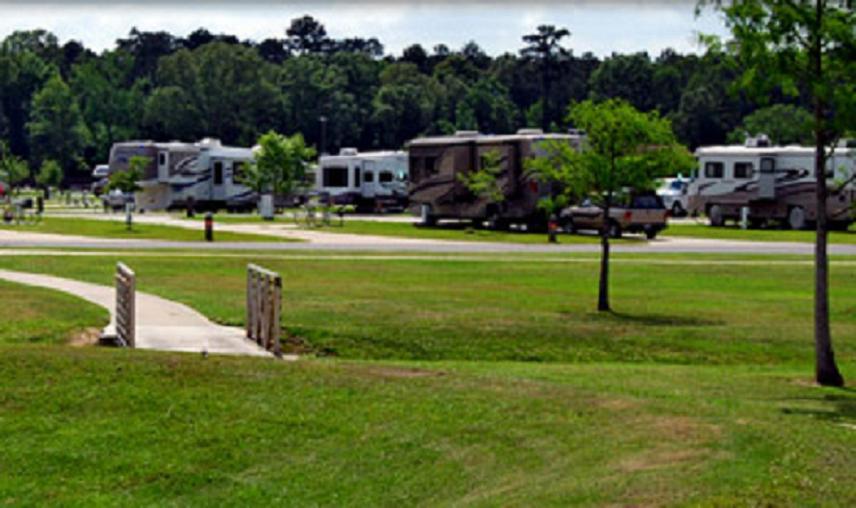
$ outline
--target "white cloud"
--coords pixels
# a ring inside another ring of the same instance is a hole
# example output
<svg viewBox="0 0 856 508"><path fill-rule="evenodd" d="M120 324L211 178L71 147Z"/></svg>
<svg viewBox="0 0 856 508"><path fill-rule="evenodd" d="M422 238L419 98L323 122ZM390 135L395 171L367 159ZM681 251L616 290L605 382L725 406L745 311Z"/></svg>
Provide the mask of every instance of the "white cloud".
<svg viewBox="0 0 856 508"><path fill-rule="evenodd" d="M334 2L320 5L273 3L230 4L226 3L193 3L180 5L159 3L121 5L80 2L54 5L34 4L0 4L0 37L21 29L45 28L57 34L61 40L76 39L97 50L112 47L117 38L126 36L133 25L143 30L165 30L177 35L186 35L201 26L215 33L229 33L255 40L282 36L291 19L307 13L322 21L332 37L378 37L390 53L398 53L410 43L419 43L429 49L441 42L457 49L470 40L475 40L489 53L516 52L522 45L521 37L540 24L552 24L570 28L572 35L567 44L578 54L589 51L601 56L615 52L631 52L646 50L653 55L670 46L681 51L694 51L693 33L697 31L724 33L723 23L710 13L697 20L694 16L692 4L683 2L633 3L499 3L386 3L364 4Z"/></svg>

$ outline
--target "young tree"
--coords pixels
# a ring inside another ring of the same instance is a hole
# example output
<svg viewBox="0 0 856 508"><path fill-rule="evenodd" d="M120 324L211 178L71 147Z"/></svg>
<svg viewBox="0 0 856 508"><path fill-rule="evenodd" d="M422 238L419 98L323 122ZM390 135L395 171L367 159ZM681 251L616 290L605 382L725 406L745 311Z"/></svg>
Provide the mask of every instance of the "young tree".
<svg viewBox="0 0 856 508"><path fill-rule="evenodd" d="M471 192L478 197L488 202L488 207L502 203L505 199L505 194L500 177L502 173L502 156L500 152L496 150L492 150L482 154L480 168L473 168L471 172L457 174L458 180Z"/></svg>
<svg viewBox="0 0 856 508"><path fill-rule="evenodd" d="M601 206L603 220L601 231L601 262L598 303L598 311L610 311L608 291L609 285L610 225L608 219L617 194L628 188L635 190L652 189L657 177L684 171L694 165L692 156L676 140L669 121L660 117L657 112L642 113L623 100L613 99L600 103L586 101L571 107L568 118L576 127L585 130L586 138L580 151L563 142L546 143L547 157L530 159L528 168L543 181L553 184L557 191L554 202L571 202L589 195Z"/></svg>
<svg viewBox="0 0 856 508"><path fill-rule="evenodd" d="M142 178L144 170L151 160L147 157L141 156L133 156L129 161L128 169L124 171L118 171L110 175L109 179L108 190L119 190L124 193L129 194L140 190L139 182Z"/></svg>
<svg viewBox="0 0 856 508"><path fill-rule="evenodd" d="M742 0L730 2L715 0L702 0L700 6L711 3L724 13L726 22L734 38L733 50L745 70L739 82L740 88L763 100L776 92L794 97L804 94L810 99L812 110L811 130L815 146L816 206L817 210L815 252L815 326L816 380L820 385L843 386L844 381L834 359L829 318L829 274L827 250L827 200L829 193L826 162L843 134L856 126L856 9L852 0L809 0L784 2L773 0Z"/></svg>
<svg viewBox="0 0 856 508"><path fill-rule="evenodd" d="M57 162L51 159L46 159L43 162L35 178L37 184L41 186L45 191L45 198L50 199L50 186L57 186L61 183L63 174L62 170Z"/></svg>
<svg viewBox="0 0 856 508"><path fill-rule="evenodd" d="M542 106L541 113L541 128L547 133L550 120L550 89L552 82L552 70L556 60L569 54L567 50L561 46L561 39L570 36L570 32L564 28L557 29L554 25L541 25L537 27L537 33L524 35L522 40L529 45L520 51L523 57L538 61L540 65L541 77Z"/></svg>
<svg viewBox="0 0 856 508"><path fill-rule="evenodd" d="M24 180L29 176L29 169L26 162L11 153L5 141L0 141L0 180L4 181L11 186L15 186Z"/></svg>
<svg viewBox="0 0 856 508"><path fill-rule="evenodd" d="M258 142L259 148L255 155L254 160L247 169L245 179L248 185L258 192L271 191L276 196L287 196L294 192L305 179L305 167L316 155L315 149L306 145L301 134L296 134L290 137L286 137L271 130L259 138Z"/></svg>

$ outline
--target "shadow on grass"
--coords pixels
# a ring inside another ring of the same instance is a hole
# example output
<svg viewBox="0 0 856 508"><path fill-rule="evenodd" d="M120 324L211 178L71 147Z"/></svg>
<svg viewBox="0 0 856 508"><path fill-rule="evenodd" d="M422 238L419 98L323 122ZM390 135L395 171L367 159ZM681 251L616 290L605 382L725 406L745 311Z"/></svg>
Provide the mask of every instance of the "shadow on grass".
<svg viewBox="0 0 856 508"><path fill-rule="evenodd" d="M856 399L853 395L837 394L826 394L821 397L808 397L796 399L797 400L808 401L822 404L829 409L825 409L800 407L784 407L780 410L783 414L792 415L810 416L819 419L836 423L856 423ZM856 392L853 388L841 388L840 391L852 394Z"/></svg>
<svg viewBox="0 0 856 508"><path fill-rule="evenodd" d="M657 314L630 314L612 311L607 312L594 312L585 314L585 317L594 320L604 322L610 322L618 324L630 324L642 326L720 326L726 323L721 320L708 319L696 316L671 315ZM572 315L568 312L563 312L564 315Z"/></svg>

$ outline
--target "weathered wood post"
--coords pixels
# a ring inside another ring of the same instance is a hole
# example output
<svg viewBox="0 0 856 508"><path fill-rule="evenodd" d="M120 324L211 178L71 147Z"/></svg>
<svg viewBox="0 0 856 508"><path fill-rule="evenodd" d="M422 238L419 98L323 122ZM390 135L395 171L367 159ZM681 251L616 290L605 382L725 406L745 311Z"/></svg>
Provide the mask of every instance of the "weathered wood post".
<svg viewBox="0 0 856 508"><path fill-rule="evenodd" d="M253 264L249 264L247 268L246 321L245 327L247 338L255 342L278 357L282 355L280 336L281 318L281 293L282 281L280 275Z"/></svg>
<svg viewBox="0 0 856 508"><path fill-rule="evenodd" d="M116 335L120 344L131 348L135 347L135 298L136 280L135 273L123 263L118 262L115 278L116 294L115 321L116 319Z"/></svg>

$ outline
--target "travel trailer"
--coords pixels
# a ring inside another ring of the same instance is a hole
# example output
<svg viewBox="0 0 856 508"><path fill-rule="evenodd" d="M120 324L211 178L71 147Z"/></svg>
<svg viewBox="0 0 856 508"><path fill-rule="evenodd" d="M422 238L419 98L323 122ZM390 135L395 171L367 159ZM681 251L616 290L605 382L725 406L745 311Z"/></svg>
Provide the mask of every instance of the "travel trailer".
<svg viewBox="0 0 856 508"><path fill-rule="evenodd" d="M539 200L550 195L551 188L527 173L525 166L526 159L545 154L545 141L558 141L579 148L583 136L579 133L559 134L545 134L539 129L522 129L515 134L503 135L486 135L471 131L461 131L449 136L416 138L407 144L410 166L409 194L411 205L421 213L423 225L431 225L440 219L469 219L480 225L485 221L490 221L498 228L513 223L520 223L535 227L544 225L547 221L537 207ZM505 194L505 200L496 204L474 194L461 182L459 176L480 167L487 152L498 152L502 169L498 182Z"/></svg>
<svg viewBox="0 0 856 508"><path fill-rule="evenodd" d="M392 208L403 209L407 207L407 190L408 162L406 153L402 151L381 151L360 153L354 148L341 148L339 155L321 155L315 175L315 191L329 195L333 202L339 204L352 204L363 210L387 210Z"/></svg>
<svg viewBox="0 0 856 508"><path fill-rule="evenodd" d="M744 216L750 225L759 226L769 221L779 221L794 229L803 229L816 219L817 213L815 190L814 148L798 146L770 146L764 137L750 140L744 145L700 147L696 152L699 163L699 173L688 188L689 211L694 214L704 213L712 226L722 226L726 220L741 221ZM856 170L856 150L842 143L828 159L826 168L830 191L827 209L829 225L833 229L846 228L854 221L853 203L856 199L856 187L850 179Z"/></svg>
<svg viewBox="0 0 856 508"><path fill-rule="evenodd" d="M137 194L137 208L144 210L156 210L183 207L192 202L196 208L253 208L256 204L256 194L240 182L241 169L253 159L252 149L225 146L215 139L206 138L197 143L137 141L115 143L111 149L109 166L111 173L127 169L132 156L142 156L149 159L139 183L141 189Z"/></svg>

